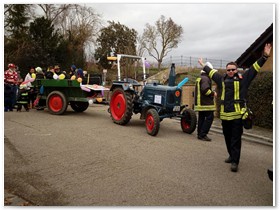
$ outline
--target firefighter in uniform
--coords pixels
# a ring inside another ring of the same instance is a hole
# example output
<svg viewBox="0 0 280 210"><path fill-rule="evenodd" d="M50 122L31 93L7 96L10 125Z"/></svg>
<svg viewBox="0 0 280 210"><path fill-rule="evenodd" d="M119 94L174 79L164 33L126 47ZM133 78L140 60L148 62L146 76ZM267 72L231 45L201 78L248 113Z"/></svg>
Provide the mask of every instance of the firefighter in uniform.
<svg viewBox="0 0 280 210"><path fill-rule="evenodd" d="M218 96L217 95L216 92L212 90L212 83L210 78L206 73L205 71L201 70L201 76L196 80L195 93L195 103L194 110L199 112L198 113L198 121L197 134L197 138L200 140L207 141L211 141L211 140L207 135L211 127L214 117L214 112L216 108L214 101L214 97Z"/></svg>
<svg viewBox="0 0 280 210"><path fill-rule="evenodd" d="M255 77L258 73L268 58L270 54L271 48L271 44L265 44L264 51L262 57L257 60L249 69L245 71L242 75L238 73L237 68L237 64L233 62L228 63L226 66L227 72L225 76L220 75L216 69L212 69L208 66L204 65L203 61L200 57L198 63L205 68L202 69L208 74L211 79L215 81L218 87L221 91L221 97L220 118L222 121L223 132L227 149L229 156L225 161L227 163L231 163L231 172L238 172L238 166L240 158L241 148L241 137L243 133L242 111L250 83Z"/></svg>

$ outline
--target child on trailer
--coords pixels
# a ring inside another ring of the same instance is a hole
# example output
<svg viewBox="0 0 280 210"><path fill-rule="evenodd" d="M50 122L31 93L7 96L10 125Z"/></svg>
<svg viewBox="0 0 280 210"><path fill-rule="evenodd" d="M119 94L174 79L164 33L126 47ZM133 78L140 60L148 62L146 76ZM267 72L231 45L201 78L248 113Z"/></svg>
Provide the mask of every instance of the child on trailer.
<svg viewBox="0 0 280 210"><path fill-rule="evenodd" d="M30 89L28 88L26 84L21 84L19 88L19 90L17 102L17 111L20 112L21 112L22 108L23 105L25 109L28 113L29 109L28 107L29 101L29 93L28 93Z"/></svg>

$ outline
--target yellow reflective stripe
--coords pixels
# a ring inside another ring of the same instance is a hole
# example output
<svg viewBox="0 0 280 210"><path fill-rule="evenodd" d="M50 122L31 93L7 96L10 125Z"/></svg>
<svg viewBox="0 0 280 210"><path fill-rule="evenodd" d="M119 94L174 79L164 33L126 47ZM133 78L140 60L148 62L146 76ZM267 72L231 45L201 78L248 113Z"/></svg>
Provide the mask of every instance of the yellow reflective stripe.
<svg viewBox="0 0 280 210"><path fill-rule="evenodd" d="M221 100L224 100L225 98L225 85L223 81L222 84L222 89Z"/></svg>
<svg viewBox="0 0 280 210"><path fill-rule="evenodd" d="M234 100L239 100L239 81L234 81Z"/></svg>
<svg viewBox="0 0 280 210"><path fill-rule="evenodd" d="M197 78L196 83L197 81L197 105L201 105L201 97L200 88L200 84L201 78Z"/></svg>
<svg viewBox="0 0 280 210"><path fill-rule="evenodd" d="M209 89L206 93L205 95L207 95L207 96L211 94L213 92Z"/></svg>
<svg viewBox="0 0 280 210"><path fill-rule="evenodd" d="M241 114L241 112L224 112L222 113L221 114L221 115L230 116L242 115Z"/></svg>
<svg viewBox="0 0 280 210"><path fill-rule="evenodd" d="M234 100L239 100L240 99L239 92L240 94L239 90L240 92L239 87L239 81L234 81ZM235 111L238 112L240 111L240 107L239 103L235 103L234 105L235 107Z"/></svg>
<svg viewBox="0 0 280 210"><path fill-rule="evenodd" d="M247 119L247 118L249 114L248 112L247 112L243 114L242 118L243 120Z"/></svg>
<svg viewBox="0 0 280 210"><path fill-rule="evenodd" d="M220 119L225 120L231 120L238 119L242 118L242 116L241 112L231 112L227 113L225 112L221 112L220 115Z"/></svg>
<svg viewBox="0 0 280 210"><path fill-rule="evenodd" d="M223 80L222 85L221 101L222 100L226 99L225 98L225 84ZM220 109L220 113L223 113L224 111L224 104L221 104Z"/></svg>
<svg viewBox="0 0 280 210"><path fill-rule="evenodd" d="M207 97L208 96L213 92L209 89L207 92L206 92Z"/></svg>
<svg viewBox="0 0 280 210"><path fill-rule="evenodd" d="M236 105L239 105L235 103L234 105L235 109L235 111L238 111L237 108L238 110L238 106Z"/></svg>
<svg viewBox="0 0 280 210"><path fill-rule="evenodd" d="M215 105L203 105L201 106L195 106L194 109L196 111L215 111L216 109Z"/></svg>
<svg viewBox="0 0 280 210"><path fill-rule="evenodd" d="M212 76L214 75L215 72L216 74L217 70L213 69L209 72L209 76L212 80Z"/></svg>
<svg viewBox="0 0 280 210"><path fill-rule="evenodd" d="M229 117L225 116L220 116L220 119L223 120L232 120L239 119L242 117L240 116Z"/></svg>
<svg viewBox="0 0 280 210"><path fill-rule="evenodd" d="M238 102L235 106L235 108L237 112L241 112L240 105Z"/></svg>
<svg viewBox="0 0 280 210"><path fill-rule="evenodd" d="M258 73L260 69L261 68L256 61L253 65L254 68Z"/></svg>

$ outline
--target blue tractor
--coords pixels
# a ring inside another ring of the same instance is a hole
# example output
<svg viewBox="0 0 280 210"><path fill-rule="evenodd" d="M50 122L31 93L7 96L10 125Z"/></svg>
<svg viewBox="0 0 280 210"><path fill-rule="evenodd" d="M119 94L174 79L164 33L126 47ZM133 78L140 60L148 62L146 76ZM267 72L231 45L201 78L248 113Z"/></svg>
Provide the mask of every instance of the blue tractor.
<svg viewBox="0 0 280 210"><path fill-rule="evenodd" d="M116 58L118 69L118 80L113 82L113 84L110 89L111 93L110 106L108 110L114 123L121 125L126 125L130 120L133 114L137 114L140 113L140 119L145 119L146 130L149 135L156 136L158 133L160 126L160 122L165 118L174 118L172 117L180 118L181 122L181 127L184 133L192 134L196 128L197 118L195 112L186 105L181 105L182 91L182 86L188 81L188 77L177 85L175 85L175 64L172 64L169 77L169 85L162 85L155 82L148 83L147 81L141 84L135 80L128 78L121 79L120 68L120 62L121 58L125 57L142 60L143 68L143 80L146 81L145 62L145 58L137 56L118 54Z"/></svg>

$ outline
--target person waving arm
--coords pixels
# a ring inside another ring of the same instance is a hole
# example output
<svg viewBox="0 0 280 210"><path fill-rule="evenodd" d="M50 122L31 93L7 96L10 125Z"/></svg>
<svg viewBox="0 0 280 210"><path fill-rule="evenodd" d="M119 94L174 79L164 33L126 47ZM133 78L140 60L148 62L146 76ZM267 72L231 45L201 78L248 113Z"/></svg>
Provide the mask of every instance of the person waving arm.
<svg viewBox="0 0 280 210"><path fill-rule="evenodd" d="M209 75L210 79L212 79L216 83L218 87L221 87L222 85L222 80L223 76L219 74L217 70L213 68L213 67L208 61L205 65L202 58L199 58L198 63L203 67L203 71L204 71Z"/></svg>

